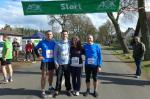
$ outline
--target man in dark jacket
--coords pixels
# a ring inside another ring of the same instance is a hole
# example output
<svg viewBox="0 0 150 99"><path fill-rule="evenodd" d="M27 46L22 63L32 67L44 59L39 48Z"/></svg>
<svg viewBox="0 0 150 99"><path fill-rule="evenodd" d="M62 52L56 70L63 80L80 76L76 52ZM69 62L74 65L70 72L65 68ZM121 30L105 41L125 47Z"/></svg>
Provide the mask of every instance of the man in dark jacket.
<svg viewBox="0 0 150 99"><path fill-rule="evenodd" d="M141 74L141 64L142 58L144 55L145 49L145 45L141 42L139 37L135 37L135 43L133 45L133 57L135 61L136 67L136 76L134 77L139 78Z"/></svg>

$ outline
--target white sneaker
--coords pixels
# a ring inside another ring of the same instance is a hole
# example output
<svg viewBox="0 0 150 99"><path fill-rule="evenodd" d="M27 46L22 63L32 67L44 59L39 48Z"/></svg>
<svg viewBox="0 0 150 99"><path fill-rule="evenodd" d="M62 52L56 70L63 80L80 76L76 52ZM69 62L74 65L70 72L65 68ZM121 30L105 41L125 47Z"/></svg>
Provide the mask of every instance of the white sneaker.
<svg viewBox="0 0 150 99"><path fill-rule="evenodd" d="M76 95L76 91L74 91L71 93L75 96Z"/></svg>
<svg viewBox="0 0 150 99"><path fill-rule="evenodd" d="M140 78L140 76L136 75L135 78Z"/></svg>
<svg viewBox="0 0 150 99"><path fill-rule="evenodd" d="M36 61L31 62L34 63L36 63Z"/></svg>
<svg viewBox="0 0 150 99"><path fill-rule="evenodd" d="M6 80L1 80L2 85L3 84L6 84L10 81Z"/></svg>
<svg viewBox="0 0 150 99"><path fill-rule="evenodd" d="M76 95L77 96L81 95L80 94L77 90Z"/></svg>
<svg viewBox="0 0 150 99"><path fill-rule="evenodd" d="M13 79L11 78L10 77L9 82L13 82Z"/></svg>
<svg viewBox="0 0 150 99"><path fill-rule="evenodd" d="M45 99L46 95L45 91L42 91L41 96L43 99L44 97Z"/></svg>

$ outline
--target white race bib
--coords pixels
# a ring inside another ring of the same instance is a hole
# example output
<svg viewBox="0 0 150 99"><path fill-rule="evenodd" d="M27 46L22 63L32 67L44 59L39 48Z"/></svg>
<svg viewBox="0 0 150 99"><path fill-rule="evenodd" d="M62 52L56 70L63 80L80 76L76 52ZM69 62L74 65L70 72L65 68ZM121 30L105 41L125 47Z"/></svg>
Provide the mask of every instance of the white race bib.
<svg viewBox="0 0 150 99"><path fill-rule="evenodd" d="M68 56L68 52L67 51L63 51L62 53L61 51L61 57L65 57Z"/></svg>
<svg viewBox="0 0 150 99"><path fill-rule="evenodd" d="M88 64L94 64L94 58L88 58Z"/></svg>
<svg viewBox="0 0 150 99"><path fill-rule="evenodd" d="M53 58L53 50L46 50L46 58Z"/></svg>
<svg viewBox="0 0 150 99"><path fill-rule="evenodd" d="M71 61L72 65L79 65L79 58L77 57L72 57Z"/></svg>

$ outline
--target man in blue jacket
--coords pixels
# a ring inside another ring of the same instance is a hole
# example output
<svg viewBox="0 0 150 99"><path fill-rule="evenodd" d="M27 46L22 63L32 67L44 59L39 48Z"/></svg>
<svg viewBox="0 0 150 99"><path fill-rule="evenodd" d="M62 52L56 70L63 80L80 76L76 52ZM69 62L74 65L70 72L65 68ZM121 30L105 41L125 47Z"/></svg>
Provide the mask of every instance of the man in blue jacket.
<svg viewBox="0 0 150 99"><path fill-rule="evenodd" d="M84 96L87 96L90 92L90 77L92 73L93 80L94 90L93 95L94 97L98 97L98 94L96 90L97 88L98 83L97 78L98 71L99 72L101 71L102 61L101 49L99 45L94 43L94 40L92 35L88 35L88 39L87 41L88 43L83 45L85 52L85 66L86 82L87 89L86 92L85 91Z"/></svg>
<svg viewBox="0 0 150 99"><path fill-rule="evenodd" d="M34 48L36 54L41 61L41 68L40 66L41 72L41 88L42 94L41 92L42 97L45 97L46 93L45 93L46 77L47 72L48 72L48 76L49 76L48 80L49 84L49 91L53 91L55 89L52 86L53 77L53 73L55 68L54 59L54 54L53 56L54 52L55 42L53 39L53 35L52 31L48 30L46 33L46 39L43 40L38 43L38 44L35 48L35 50ZM38 50L41 49L42 51L41 55Z"/></svg>

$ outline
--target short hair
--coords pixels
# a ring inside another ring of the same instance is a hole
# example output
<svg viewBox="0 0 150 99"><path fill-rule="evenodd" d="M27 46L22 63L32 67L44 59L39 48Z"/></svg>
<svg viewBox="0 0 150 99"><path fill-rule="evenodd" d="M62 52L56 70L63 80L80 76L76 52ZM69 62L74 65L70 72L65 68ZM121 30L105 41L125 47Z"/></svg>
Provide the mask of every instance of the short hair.
<svg viewBox="0 0 150 99"><path fill-rule="evenodd" d="M44 33L46 34L53 31L49 30L48 30Z"/></svg>
<svg viewBox="0 0 150 99"><path fill-rule="evenodd" d="M69 33L68 32L67 30L66 30L62 30L61 34L65 32Z"/></svg>
<svg viewBox="0 0 150 99"><path fill-rule="evenodd" d="M3 34L3 37L6 38L9 36L7 34Z"/></svg>
<svg viewBox="0 0 150 99"><path fill-rule="evenodd" d="M89 35L87 37L91 36L92 37L94 38L95 37L91 34L87 34Z"/></svg>

